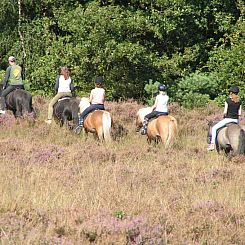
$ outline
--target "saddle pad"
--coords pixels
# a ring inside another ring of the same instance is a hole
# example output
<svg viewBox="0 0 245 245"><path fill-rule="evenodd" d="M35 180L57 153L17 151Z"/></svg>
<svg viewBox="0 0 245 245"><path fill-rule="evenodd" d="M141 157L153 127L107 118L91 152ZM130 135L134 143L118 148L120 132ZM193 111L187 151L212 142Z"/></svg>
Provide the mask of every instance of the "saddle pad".
<svg viewBox="0 0 245 245"><path fill-rule="evenodd" d="M59 101L68 100L66 99L71 99L71 97L67 96L65 97L63 97L58 100Z"/></svg>

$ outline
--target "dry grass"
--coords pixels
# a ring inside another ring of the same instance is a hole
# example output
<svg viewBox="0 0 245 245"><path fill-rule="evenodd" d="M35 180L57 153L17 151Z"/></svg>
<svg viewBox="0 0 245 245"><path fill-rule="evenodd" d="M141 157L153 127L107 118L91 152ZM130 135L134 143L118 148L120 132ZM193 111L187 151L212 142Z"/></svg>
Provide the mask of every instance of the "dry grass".
<svg viewBox="0 0 245 245"><path fill-rule="evenodd" d="M146 138L135 133L134 116L140 106L133 102L111 103L106 106L114 117L115 123L124 125L128 131L128 135L106 146L99 143L91 137L85 139L55 125L49 127L43 123L46 116L47 102L44 98L36 97L34 102L39 112L38 121L33 125L27 122L17 122L10 114L0 118L1 133L0 148L0 190L1 194L0 205L0 234L1 244L163 244L245 244L245 238L245 157L229 159L222 155L206 152L206 118L210 118L219 112L214 106L204 110L184 111L174 104L171 109L172 114L178 118L179 128L179 137L172 149L164 150L162 146L152 147L147 144Z"/></svg>

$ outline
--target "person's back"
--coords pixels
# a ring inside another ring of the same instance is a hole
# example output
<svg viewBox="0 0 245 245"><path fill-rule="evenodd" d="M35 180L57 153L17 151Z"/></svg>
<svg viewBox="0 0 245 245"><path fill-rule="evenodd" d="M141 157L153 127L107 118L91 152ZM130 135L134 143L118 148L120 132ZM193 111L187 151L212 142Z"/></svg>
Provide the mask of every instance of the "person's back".
<svg viewBox="0 0 245 245"><path fill-rule="evenodd" d="M91 104L104 104L105 91L104 88L98 87L94 88L91 92Z"/></svg>
<svg viewBox="0 0 245 245"><path fill-rule="evenodd" d="M8 84L11 85L21 85L23 84L21 72L22 72L22 68L18 65L15 64L11 66L10 75L8 80Z"/></svg>
<svg viewBox="0 0 245 245"><path fill-rule="evenodd" d="M167 94L165 94L159 93L161 94L157 95L156 100L157 102L156 106L155 111L159 112L163 112L167 113L168 111L168 102L169 98Z"/></svg>
<svg viewBox="0 0 245 245"><path fill-rule="evenodd" d="M9 93L16 89L24 89L24 87L22 77L22 70L20 66L16 64L16 59L14 56L10 56L8 59L9 65L10 65L6 70L6 72L3 81L3 90L1 96L1 105L0 114L4 114L7 106L6 103L6 98Z"/></svg>

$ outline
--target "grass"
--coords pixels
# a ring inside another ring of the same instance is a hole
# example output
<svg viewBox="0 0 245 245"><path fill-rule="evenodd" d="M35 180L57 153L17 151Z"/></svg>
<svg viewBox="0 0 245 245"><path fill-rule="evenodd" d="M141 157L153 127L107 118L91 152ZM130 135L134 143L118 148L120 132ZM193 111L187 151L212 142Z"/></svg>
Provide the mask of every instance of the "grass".
<svg viewBox="0 0 245 245"><path fill-rule="evenodd" d="M77 136L55 124L50 127L44 123L48 102L45 98L36 97L34 102L39 112L38 120L34 125L24 121L16 122L12 115L5 115L0 119L1 129L0 152L0 234L1 244L168 244L245 244L245 204L244 155L230 159L214 152L206 153L206 119L215 117L220 110L212 106L201 110L186 111L173 104L170 111L179 121L179 136L172 148L165 150L161 145L154 147L148 145L145 137L135 133L134 116L140 105L132 101L117 103L108 103L107 108L112 113L115 123L124 125L128 131L127 135L109 145L103 145L90 136L86 141L83 136Z"/></svg>

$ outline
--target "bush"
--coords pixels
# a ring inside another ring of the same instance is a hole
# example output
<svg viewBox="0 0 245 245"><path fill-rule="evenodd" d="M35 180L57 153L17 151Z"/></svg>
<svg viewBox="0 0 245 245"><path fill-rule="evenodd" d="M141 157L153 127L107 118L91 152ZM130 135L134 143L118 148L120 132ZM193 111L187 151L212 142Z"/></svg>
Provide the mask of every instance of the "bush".
<svg viewBox="0 0 245 245"><path fill-rule="evenodd" d="M209 103L210 99L209 100L209 95L205 94L201 94L193 92L186 93L188 94L183 95L182 99L182 103L181 103L185 108L192 109L198 107L204 107Z"/></svg>
<svg viewBox="0 0 245 245"><path fill-rule="evenodd" d="M194 73L184 78L179 82L177 91L176 95L176 99L179 103L185 107L189 108L200 107L206 106L210 99L214 99L217 95L217 81L214 76L210 75L207 75L203 73Z"/></svg>

